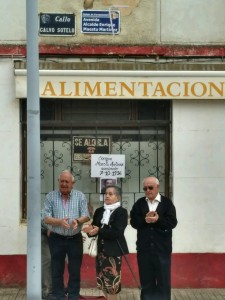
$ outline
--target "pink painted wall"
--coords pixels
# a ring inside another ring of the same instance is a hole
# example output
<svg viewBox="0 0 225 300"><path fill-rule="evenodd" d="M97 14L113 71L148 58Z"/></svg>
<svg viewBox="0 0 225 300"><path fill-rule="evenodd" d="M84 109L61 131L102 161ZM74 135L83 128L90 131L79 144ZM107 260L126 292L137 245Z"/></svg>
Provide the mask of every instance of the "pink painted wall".
<svg viewBox="0 0 225 300"><path fill-rule="evenodd" d="M206 253L202 254L198 253L187 254L185 253L181 254L175 253L172 257L172 288L224 288L225 284L225 278L224 274L225 266L225 253L216 254L210 253ZM26 255L14 255L8 256L3 254L0 258L0 286L26 286ZM95 277L95 259L91 258L85 253L81 273L81 285L85 288L91 288L96 286ZM124 259L122 269L122 279L123 287L138 287ZM136 254L129 254L128 259L138 279L138 271L136 261ZM67 279L67 269L65 275L65 282Z"/></svg>
<svg viewBox="0 0 225 300"><path fill-rule="evenodd" d="M59 56L64 55L81 55L88 56L92 55L96 56L100 55L109 57L121 55L127 56L131 56L135 55L137 57L143 56L172 57L189 57L194 56L201 57L225 57L225 48L222 46L194 46L162 45L138 46L130 46L108 45L74 45L68 45L63 46L59 45L46 45L40 44L39 49L39 55L55 55ZM26 46L22 45L0 45L0 55L2 56L7 55L5 56L11 55L21 57L26 56Z"/></svg>

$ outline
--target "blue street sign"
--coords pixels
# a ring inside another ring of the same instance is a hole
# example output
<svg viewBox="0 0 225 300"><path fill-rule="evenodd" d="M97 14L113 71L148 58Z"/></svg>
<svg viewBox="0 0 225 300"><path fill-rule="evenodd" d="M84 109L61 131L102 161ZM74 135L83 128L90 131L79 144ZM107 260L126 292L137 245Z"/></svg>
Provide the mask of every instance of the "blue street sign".
<svg viewBox="0 0 225 300"><path fill-rule="evenodd" d="M53 36L74 36L75 34L75 16L73 13L69 14L65 13L40 13L39 18L40 16L39 25L39 35L48 36L46 35Z"/></svg>
<svg viewBox="0 0 225 300"><path fill-rule="evenodd" d="M95 34L119 34L120 32L120 11L114 10L84 10L82 11L81 22L82 22L81 27L81 31L82 33Z"/></svg>

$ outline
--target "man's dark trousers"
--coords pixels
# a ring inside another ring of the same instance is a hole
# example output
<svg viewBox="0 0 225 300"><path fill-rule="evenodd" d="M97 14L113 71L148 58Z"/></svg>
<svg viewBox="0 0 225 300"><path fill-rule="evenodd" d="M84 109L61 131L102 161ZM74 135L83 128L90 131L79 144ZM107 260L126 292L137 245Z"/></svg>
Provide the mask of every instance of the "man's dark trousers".
<svg viewBox="0 0 225 300"><path fill-rule="evenodd" d="M52 263L52 275L53 293L54 299L59 300L65 300L64 283L64 278L65 260L67 255L68 261L68 271L69 275L68 286L68 300L79 300L80 282L80 270L82 262L83 254L83 245L82 236L80 233L75 236L71 237L65 237L52 233L49 238L49 243L51 255Z"/></svg>
<svg viewBox="0 0 225 300"><path fill-rule="evenodd" d="M164 255L152 254L144 252L138 252L137 255L139 271L141 286L141 300L171 300L171 254Z"/></svg>

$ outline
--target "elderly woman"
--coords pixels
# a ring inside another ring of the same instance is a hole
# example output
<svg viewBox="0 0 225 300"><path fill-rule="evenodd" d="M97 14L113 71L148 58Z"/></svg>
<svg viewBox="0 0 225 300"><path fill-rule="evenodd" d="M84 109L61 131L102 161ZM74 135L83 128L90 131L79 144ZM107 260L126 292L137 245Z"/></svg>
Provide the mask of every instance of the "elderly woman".
<svg viewBox="0 0 225 300"><path fill-rule="evenodd" d="M127 225L128 219L127 209L121 207L121 190L118 186L110 185L106 187L104 198L104 206L97 209L94 214L92 224L82 230L87 233L89 237L98 235L98 253L96 259L96 265L97 287L102 290L107 300L117 300L117 295L121 290L121 274L122 256L129 253L128 248L124 234L125 229Z"/></svg>

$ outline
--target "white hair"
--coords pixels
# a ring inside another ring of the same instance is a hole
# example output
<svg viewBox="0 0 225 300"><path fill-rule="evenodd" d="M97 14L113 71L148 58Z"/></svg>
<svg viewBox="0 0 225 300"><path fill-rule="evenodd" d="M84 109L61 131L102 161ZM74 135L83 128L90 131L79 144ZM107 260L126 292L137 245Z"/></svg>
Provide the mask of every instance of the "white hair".
<svg viewBox="0 0 225 300"><path fill-rule="evenodd" d="M160 185L158 178L154 176L149 176L145 178L144 178L142 182L143 185L146 179L150 179L150 178L155 180L155 183L158 185Z"/></svg>
<svg viewBox="0 0 225 300"><path fill-rule="evenodd" d="M63 170L60 174L58 178L59 181L60 179L61 174L65 174L66 173L70 175L71 175L72 183L75 183L75 179L71 172L70 171L66 169L67 170Z"/></svg>

